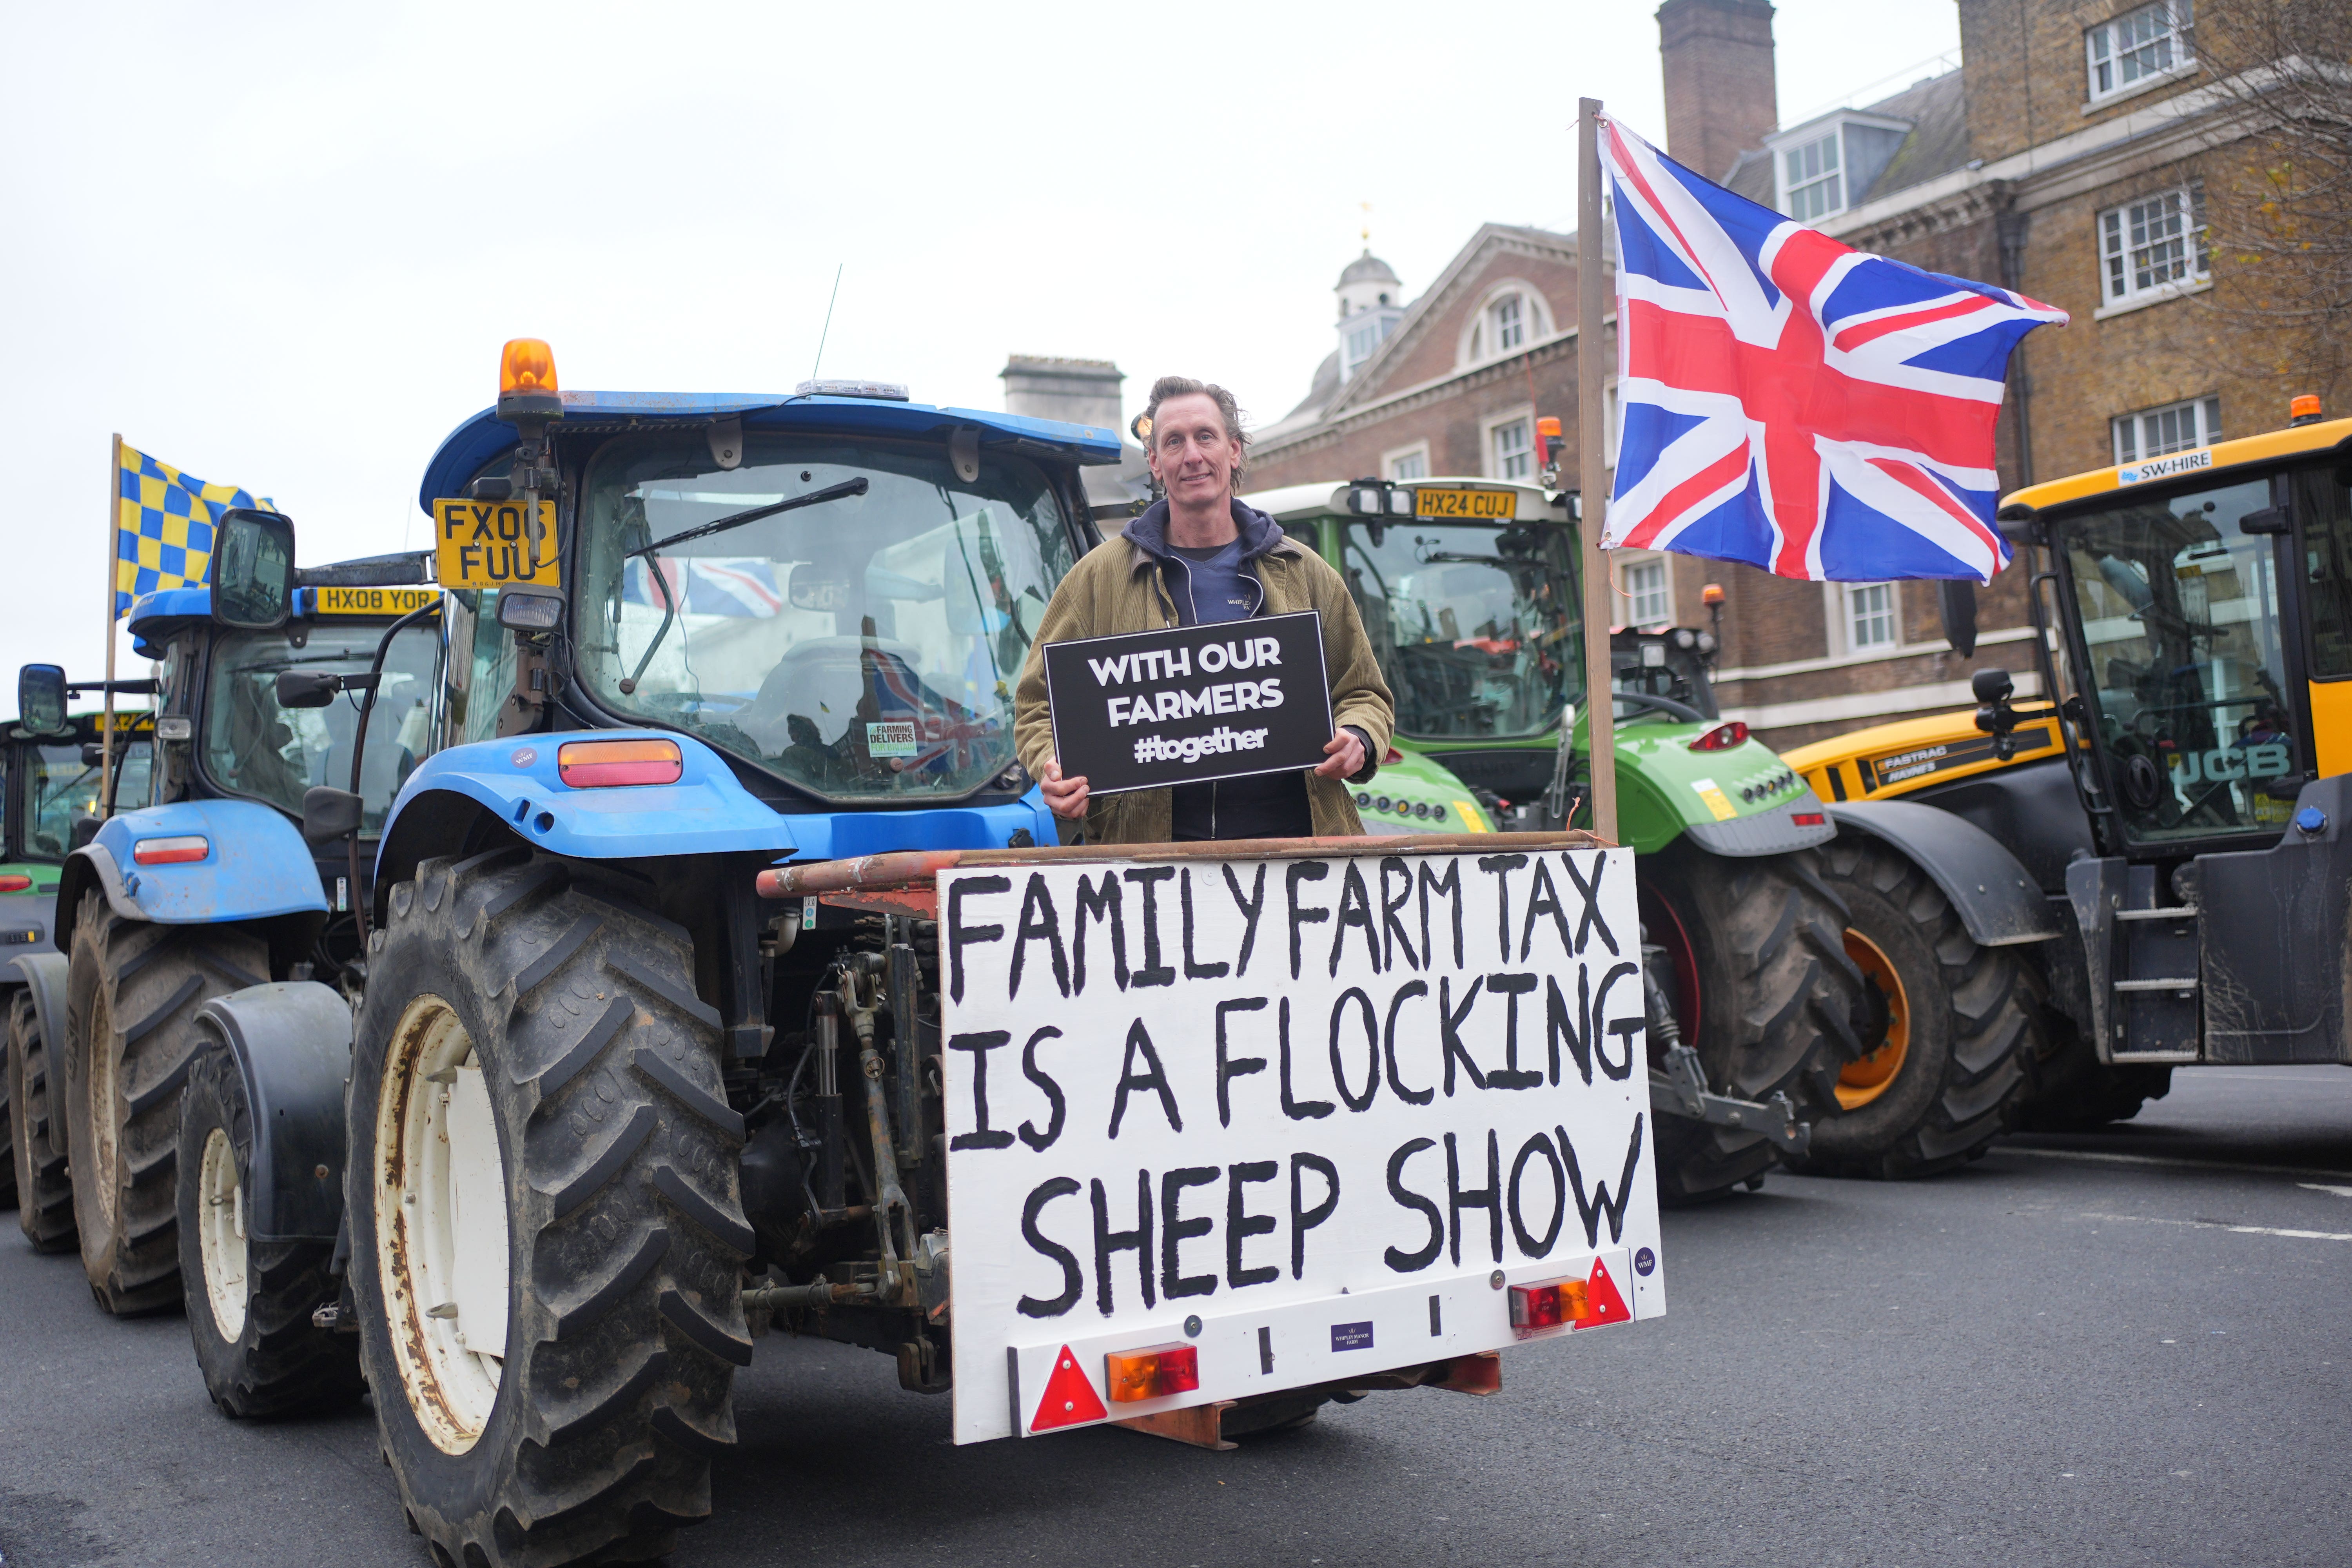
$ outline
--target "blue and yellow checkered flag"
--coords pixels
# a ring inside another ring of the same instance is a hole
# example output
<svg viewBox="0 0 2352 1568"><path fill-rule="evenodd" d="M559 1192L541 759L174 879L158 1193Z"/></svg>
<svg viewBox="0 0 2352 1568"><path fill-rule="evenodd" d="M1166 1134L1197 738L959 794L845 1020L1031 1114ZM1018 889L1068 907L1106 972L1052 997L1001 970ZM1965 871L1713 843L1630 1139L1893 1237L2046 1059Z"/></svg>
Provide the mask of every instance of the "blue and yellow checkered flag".
<svg viewBox="0 0 2352 1568"><path fill-rule="evenodd" d="M205 584L214 541L214 527L222 512L237 506L275 510L274 503L234 486L208 484L117 441L117 510L113 616L119 621L138 597L163 589Z"/></svg>

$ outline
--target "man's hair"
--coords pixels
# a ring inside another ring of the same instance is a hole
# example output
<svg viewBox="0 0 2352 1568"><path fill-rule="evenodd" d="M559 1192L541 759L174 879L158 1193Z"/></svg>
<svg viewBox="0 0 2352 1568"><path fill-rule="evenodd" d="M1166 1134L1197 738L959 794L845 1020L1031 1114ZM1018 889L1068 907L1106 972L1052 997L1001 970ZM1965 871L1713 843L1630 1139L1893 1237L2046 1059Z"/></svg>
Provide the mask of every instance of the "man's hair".
<svg viewBox="0 0 2352 1568"><path fill-rule="evenodd" d="M1185 377L1171 375L1159 378L1151 386L1146 416L1151 426L1156 445L1160 409L1163 403L1173 398L1194 395L1209 396L1218 408L1226 432L1241 455L1233 470L1236 484L1246 468L1249 440L1234 395L1221 386Z"/></svg>

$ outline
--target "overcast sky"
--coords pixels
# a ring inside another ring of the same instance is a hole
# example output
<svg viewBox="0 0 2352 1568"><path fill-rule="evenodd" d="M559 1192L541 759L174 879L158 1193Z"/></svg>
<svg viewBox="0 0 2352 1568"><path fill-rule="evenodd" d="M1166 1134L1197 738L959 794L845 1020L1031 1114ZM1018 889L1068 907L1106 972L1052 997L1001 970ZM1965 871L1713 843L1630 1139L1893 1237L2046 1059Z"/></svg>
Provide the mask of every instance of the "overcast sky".
<svg viewBox="0 0 2352 1568"><path fill-rule="evenodd" d="M297 521L305 564L426 542L416 486L438 439L493 397L499 345L512 335L548 338L566 386L784 393L810 374L836 266L844 271L824 363L828 374L904 381L919 401L999 408L1008 353L1115 358L1133 402L1160 373L1223 380L1261 422L1290 408L1332 342L1333 286L1370 207L1371 243L1417 294L1483 220L1572 229L1574 102L1588 92L1664 143L1654 5L1648 1L1222 5L0 5L0 425L13 494L0 563L0 679L35 659L94 676L102 658L110 433L200 478L268 491ZM1958 43L1953 0L1782 0L1776 23L1783 120L1897 89Z"/></svg>

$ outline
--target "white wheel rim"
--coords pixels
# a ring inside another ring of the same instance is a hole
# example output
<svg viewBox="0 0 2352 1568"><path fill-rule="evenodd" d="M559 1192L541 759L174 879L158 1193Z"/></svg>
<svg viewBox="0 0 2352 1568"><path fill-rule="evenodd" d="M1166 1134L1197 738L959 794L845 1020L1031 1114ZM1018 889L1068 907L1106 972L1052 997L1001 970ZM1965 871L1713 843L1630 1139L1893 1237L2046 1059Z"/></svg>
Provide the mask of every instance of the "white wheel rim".
<svg viewBox="0 0 2352 1568"><path fill-rule="evenodd" d="M233 1344L242 1341L247 1308L248 1244L234 1147L224 1131L216 1127L208 1131L198 1174L198 1232L203 1278L215 1328L222 1339Z"/></svg>
<svg viewBox="0 0 2352 1568"><path fill-rule="evenodd" d="M408 1405L429 1438L444 1452L462 1455L478 1440L495 1405L506 1352L509 1249L506 1173L487 1092L468 1034L446 1002L427 994L412 1000L394 1031L382 1080L375 1136L376 1249L394 1352Z"/></svg>
<svg viewBox="0 0 2352 1568"><path fill-rule="evenodd" d="M116 1223L117 1139L115 1096L119 1063L116 1057L110 1001L102 985L95 994L86 1054L88 1077L87 1103L92 1152L97 1169L88 1174L101 1215L110 1233Z"/></svg>

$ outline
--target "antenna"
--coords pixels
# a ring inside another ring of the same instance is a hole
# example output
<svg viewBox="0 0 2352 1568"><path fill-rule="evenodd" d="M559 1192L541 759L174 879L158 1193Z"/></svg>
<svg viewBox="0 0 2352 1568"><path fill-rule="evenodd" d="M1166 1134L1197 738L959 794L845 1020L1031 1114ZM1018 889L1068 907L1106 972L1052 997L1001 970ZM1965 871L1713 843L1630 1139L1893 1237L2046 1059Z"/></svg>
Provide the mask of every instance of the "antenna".
<svg viewBox="0 0 2352 1568"><path fill-rule="evenodd" d="M845 263L837 263L835 279L828 302L828 306L810 380L815 380L821 366L823 351L829 333L830 321L838 293L838 289Z"/></svg>

